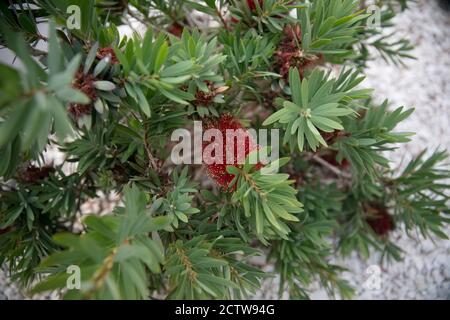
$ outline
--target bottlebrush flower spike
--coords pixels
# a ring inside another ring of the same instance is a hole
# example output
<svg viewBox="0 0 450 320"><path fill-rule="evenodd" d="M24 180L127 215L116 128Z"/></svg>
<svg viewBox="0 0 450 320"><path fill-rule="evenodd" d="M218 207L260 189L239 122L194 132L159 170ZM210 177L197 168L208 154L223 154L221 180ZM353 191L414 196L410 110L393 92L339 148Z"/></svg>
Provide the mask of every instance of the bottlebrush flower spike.
<svg viewBox="0 0 450 320"><path fill-rule="evenodd" d="M257 148L257 144L247 130L243 128L239 120L228 114L224 114L218 119L211 120L204 129L205 131L209 129L215 129L219 130L222 136L222 157L217 159L216 155L214 153L204 152L204 156L203 161L206 167L208 175L220 186L226 190L228 190L233 179L234 175L227 172L227 166L231 165L239 167L242 162L249 153ZM214 140L210 142L208 141L203 143L203 152L211 144L220 142ZM227 151L234 156L230 159L227 159ZM227 130L229 134L235 134L227 139ZM238 157L243 154L244 158L243 160ZM231 190L232 192L235 188L235 185Z"/></svg>
<svg viewBox="0 0 450 320"><path fill-rule="evenodd" d="M323 54L315 55L305 55L301 48L301 38L302 40L300 25L291 26L287 25L284 31L284 39L280 43L276 52L275 52L278 71L280 75L286 78L291 67L297 67L300 73L301 78L303 78L305 70L316 66L323 63Z"/></svg>
<svg viewBox="0 0 450 320"><path fill-rule="evenodd" d="M385 207L377 204L371 204L366 210L370 215L366 220L375 233L381 236L387 235L390 231L394 229L394 223L391 215L390 215Z"/></svg>

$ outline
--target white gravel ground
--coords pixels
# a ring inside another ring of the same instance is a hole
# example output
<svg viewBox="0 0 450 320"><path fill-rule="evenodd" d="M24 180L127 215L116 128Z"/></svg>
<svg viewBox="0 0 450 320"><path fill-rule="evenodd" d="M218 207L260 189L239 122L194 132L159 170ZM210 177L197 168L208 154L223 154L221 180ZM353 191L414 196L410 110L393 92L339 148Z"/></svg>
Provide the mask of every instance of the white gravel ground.
<svg viewBox="0 0 450 320"><path fill-rule="evenodd" d="M420 153L426 147L431 154L437 148L450 150L450 12L442 10L437 0L420 0L412 8L396 16L396 38L409 38L416 47L412 54L418 59L406 61L406 68L388 65L380 58L370 62L364 86L374 88L376 100L381 102L388 97L393 107L403 106L417 108L412 116L403 122L397 130L402 131L417 132L410 143L403 145L397 150L389 155L393 165L401 165ZM363 261L356 254L348 260L337 259L337 263L349 269L345 276L357 291L356 299L450 299L450 241L438 240L423 240L419 235L414 241L401 232L395 232L392 237L397 245L404 249L404 261L380 267L381 288L369 291L366 287L371 266L378 266L379 256L374 255L367 261ZM266 280L256 298L267 299L277 299L279 278ZM326 293L322 290L312 289L311 299L328 299ZM267 271L271 270L271 266L267 266ZM386 30L389 34L393 30Z"/></svg>
<svg viewBox="0 0 450 320"><path fill-rule="evenodd" d="M11 281L7 275L6 270L6 268L2 267L4 268L0 268L0 300L10 300L23 299L23 296L18 288L18 286L11 282Z"/></svg>
<svg viewBox="0 0 450 320"><path fill-rule="evenodd" d="M399 131L412 131L416 133L411 142L402 146L390 156L394 164L407 162L426 148L431 152L438 148L450 150L450 11L443 11L436 0L420 0L415 6L396 17L396 37L408 37L416 47L412 54L418 59L408 61L406 69L386 65L380 60L372 61L368 70L366 85L375 89L375 96L380 99L389 98L393 106L416 107L416 112L399 126ZM417 240L412 240L403 233L398 232L393 235L395 243L405 250L404 261L383 267L380 290L366 290L363 285L368 276L365 271L369 265L377 263L378 257L374 256L366 263L356 257L345 261L345 266L354 271L346 277L358 288L358 299L450 299L450 241L434 239L436 241L424 240L418 235Z"/></svg>
<svg viewBox="0 0 450 320"><path fill-rule="evenodd" d="M389 98L393 106L416 107L416 112L399 127L399 131L412 131L416 132L412 142L402 146L390 156L394 164L405 162L425 148L431 151L437 148L450 150L450 13L441 9L436 0L420 0L412 8L396 16L396 38L408 37L416 46L413 54L419 59L408 61L405 69L386 64L381 58L370 62L365 86L375 88L375 94L379 101ZM423 240L418 236L416 240L412 240L400 232L395 232L392 236L396 243L405 250L404 261L384 266L381 270L381 288L369 291L364 284L368 278L367 268L378 264L379 257L373 256L367 261L362 261L356 254L349 259L336 261L350 270L345 276L357 290L357 299L450 299L450 241L436 240ZM24 297L0 268L0 299L20 299ZM264 282L262 288L255 298L266 299L277 299L278 279L274 278ZM327 295L322 290L312 288L312 299L328 299ZM271 271L271 266L266 266L267 271Z"/></svg>

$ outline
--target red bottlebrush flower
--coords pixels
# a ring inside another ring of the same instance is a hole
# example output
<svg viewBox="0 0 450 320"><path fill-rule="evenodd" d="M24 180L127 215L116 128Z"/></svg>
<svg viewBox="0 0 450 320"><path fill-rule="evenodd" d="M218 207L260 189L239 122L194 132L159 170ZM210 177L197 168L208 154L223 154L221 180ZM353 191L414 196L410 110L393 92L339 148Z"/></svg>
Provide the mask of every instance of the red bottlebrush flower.
<svg viewBox="0 0 450 320"><path fill-rule="evenodd" d="M394 229L394 222L392 216L388 212L388 211L384 206L377 204L371 204L366 208L366 212L370 215L366 219L367 223L368 223L375 233L381 236L386 236L390 231Z"/></svg>
<svg viewBox="0 0 450 320"><path fill-rule="evenodd" d="M183 33L184 27L178 23L176 22L175 22L171 24L167 31L172 34L176 36L177 37L181 37L182 33Z"/></svg>
<svg viewBox="0 0 450 320"><path fill-rule="evenodd" d="M37 167L33 165L29 165L29 166L19 172L18 177L19 180L28 183L33 183L44 179L48 177L51 172L54 172L54 168L49 166L39 167Z"/></svg>
<svg viewBox="0 0 450 320"><path fill-rule="evenodd" d="M101 60L102 59L109 55L111 59L111 63L114 64L119 64L119 61L116 56L113 48L109 47L105 47L98 50L96 57Z"/></svg>
<svg viewBox="0 0 450 320"><path fill-rule="evenodd" d="M290 67L297 67L301 77L303 79L305 70L312 68L323 63L323 54L315 55L305 55L300 47L301 43L301 31L300 26L296 25L294 26L287 26L284 31L285 35L284 39L280 43L276 52L275 51L276 59L276 63L279 74L285 78L287 78Z"/></svg>
<svg viewBox="0 0 450 320"><path fill-rule="evenodd" d="M78 70L72 83L72 87L81 91L85 94L90 98L91 102L96 100L97 96L94 84L95 79L94 79L93 75L89 74L85 75L82 70ZM92 103L86 104L74 103L69 104L68 112L76 119L77 119L83 115L90 114L92 109Z"/></svg>
<svg viewBox="0 0 450 320"><path fill-rule="evenodd" d="M243 162L249 153L257 148L257 145L247 130L244 129L240 123L239 120L228 114L224 114L218 119L211 120L204 129L205 131L209 129L216 129L221 133L222 139L222 149L219 144L217 149L222 150L222 155L216 155L214 151L210 155L209 151L212 150L214 144L221 143L213 138L211 142L203 142L203 158L208 174L217 184L225 189L229 189L230 184L234 177L234 175L227 172L227 166L231 165L239 167L239 163ZM235 133L227 139L227 130L231 134ZM231 159L227 159L227 152L232 155ZM235 186L231 188L234 190Z"/></svg>

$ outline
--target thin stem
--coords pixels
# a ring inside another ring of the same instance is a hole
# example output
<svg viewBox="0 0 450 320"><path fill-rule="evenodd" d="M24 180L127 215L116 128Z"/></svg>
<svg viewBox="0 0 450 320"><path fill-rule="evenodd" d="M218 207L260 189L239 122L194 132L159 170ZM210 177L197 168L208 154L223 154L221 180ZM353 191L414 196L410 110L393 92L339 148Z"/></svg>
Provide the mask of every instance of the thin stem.
<svg viewBox="0 0 450 320"><path fill-rule="evenodd" d="M315 161L321 165L325 167L338 176L350 179L351 177L351 175L345 172L344 172L316 155L314 155L310 158Z"/></svg>
<svg viewBox="0 0 450 320"><path fill-rule="evenodd" d="M229 30L229 28L227 23L219 9L219 8L216 7L215 10L216 8L216 13L218 16L224 27L228 32Z"/></svg>
<svg viewBox="0 0 450 320"><path fill-rule="evenodd" d="M158 167L155 159L151 152L151 149L148 140L147 136L148 132L148 128L147 123L144 122L144 147L146 151L147 155L149 159L149 168L152 168L157 171L158 169Z"/></svg>

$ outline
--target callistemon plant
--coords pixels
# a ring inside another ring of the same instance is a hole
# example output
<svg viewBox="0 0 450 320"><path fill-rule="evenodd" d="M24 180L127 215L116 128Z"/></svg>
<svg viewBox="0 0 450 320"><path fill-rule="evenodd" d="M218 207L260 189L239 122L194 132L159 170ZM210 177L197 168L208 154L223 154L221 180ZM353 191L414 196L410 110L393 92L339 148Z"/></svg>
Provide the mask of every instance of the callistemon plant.
<svg viewBox="0 0 450 320"><path fill-rule="evenodd" d="M317 280L333 297L352 298L353 289L340 277L344 267L329 263L333 258L358 252L363 259L380 250L383 261L402 258L402 250L391 240L393 233L405 232L412 237L416 228L424 237L444 237L449 214L447 186L446 151L424 152L399 168L391 166L387 158L400 143L408 143L411 133L398 132L395 127L412 113L413 109L373 103L372 90L364 85L364 68L374 52L381 53L387 62L397 63L411 57L409 41L386 38L396 13L407 8L408 0L379 0L377 10L367 10L365 0L285 0L155 1L33 0L0 3L0 44L16 55L15 60L0 65L0 261L9 271L10 276L31 294L50 290L67 299L227 299L252 297L267 277L253 257L262 255L280 280L279 294L293 298L308 298L310 285ZM186 145L181 158L186 160L195 148L197 161L182 161L174 155L180 144Z"/></svg>

